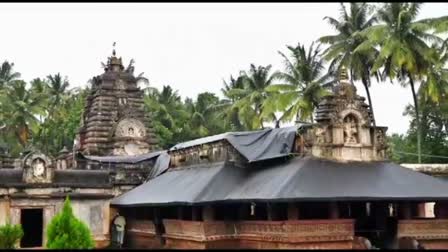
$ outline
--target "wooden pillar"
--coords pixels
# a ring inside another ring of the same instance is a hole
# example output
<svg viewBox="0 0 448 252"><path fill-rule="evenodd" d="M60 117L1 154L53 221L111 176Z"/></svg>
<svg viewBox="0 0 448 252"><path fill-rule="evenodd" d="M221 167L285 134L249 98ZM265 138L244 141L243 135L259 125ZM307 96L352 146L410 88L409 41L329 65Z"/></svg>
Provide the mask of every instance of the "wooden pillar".
<svg viewBox="0 0 448 252"><path fill-rule="evenodd" d="M213 221L215 216L214 215L214 210L212 206L204 206L202 209L203 221Z"/></svg>
<svg viewBox="0 0 448 252"><path fill-rule="evenodd" d="M423 218L427 217L426 208L426 203L422 202L424 203L421 203L417 204L417 215L419 218Z"/></svg>
<svg viewBox="0 0 448 252"><path fill-rule="evenodd" d="M399 205L401 219L411 219L411 204L408 202L404 202L406 203L401 203L400 206Z"/></svg>
<svg viewBox="0 0 448 252"><path fill-rule="evenodd" d="M447 219L448 217L448 206L447 202L443 201L439 201L435 203L434 208L434 212L435 218L443 219Z"/></svg>
<svg viewBox="0 0 448 252"><path fill-rule="evenodd" d="M247 216L248 206L246 204L242 204L238 206L238 217L237 215L238 220L246 220Z"/></svg>
<svg viewBox="0 0 448 252"><path fill-rule="evenodd" d="M267 217L269 221L277 220L278 219L277 212L277 208L276 210L277 205L269 203L267 203Z"/></svg>
<svg viewBox="0 0 448 252"><path fill-rule="evenodd" d="M288 220L295 220L299 219L299 214L300 216L299 209L296 203L288 203L288 211L287 209L288 216Z"/></svg>
<svg viewBox="0 0 448 252"><path fill-rule="evenodd" d="M178 207L177 208L177 219L182 220L183 218L183 208L184 207L180 206Z"/></svg>
<svg viewBox="0 0 448 252"><path fill-rule="evenodd" d="M200 219L200 207L196 206L193 206L192 209L192 220L195 221L199 221Z"/></svg>
<svg viewBox="0 0 448 252"><path fill-rule="evenodd" d="M332 219L338 219L339 217L339 210L337 202L330 202L329 205L329 218Z"/></svg>
<svg viewBox="0 0 448 252"><path fill-rule="evenodd" d="M161 231L159 230L157 230L157 228L161 223L162 225L162 221L160 212L160 208L156 207L154 207L153 210L153 221L156 227L156 233L161 233ZM160 232L157 232L158 231Z"/></svg>

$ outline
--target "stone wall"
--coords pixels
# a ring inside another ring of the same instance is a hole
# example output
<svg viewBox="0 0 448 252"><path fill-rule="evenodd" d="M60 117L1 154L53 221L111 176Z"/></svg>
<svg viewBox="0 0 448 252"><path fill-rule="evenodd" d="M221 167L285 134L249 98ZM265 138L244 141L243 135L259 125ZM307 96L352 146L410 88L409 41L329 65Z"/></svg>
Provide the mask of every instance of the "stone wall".
<svg viewBox="0 0 448 252"><path fill-rule="evenodd" d="M409 238L416 239L426 249L448 249L448 219L427 219L425 220L400 220L398 224L398 238Z"/></svg>
<svg viewBox="0 0 448 252"><path fill-rule="evenodd" d="M354 221L349 219L327 220L271 221L192 221L165 219L163 222L166 233L162 235L166 240L166 245L157 248L184 249L208 249L212 248L225 249L258 249L262 248L275 249L351 249L353 245L354 231ZM132 248L148 248L154 240L154 235L153 238L148 239L144 242L130 244ZM139 229L140 234L133 232L129 232L128 240L135 240L140 239L143 228ZM149 224L145 233L150 234L154 234L153 229L153 225Z"/></svg>
<svg viewBox="0 0 448 252"><path fill-rule="evenodd" d="M193 146L189 148L182 149L173 151L169 153L171 157L170 166L173 167L187 166L189 165L206 163L222 161L226 161L233 162L237 165L242 163L247 162L243 156L229 143L225 140L221 140L214 142L208 143L201 145Z"/></svg>
<svg viewBox="0 0 448 252"><path fill-rule="evenodd" d="M62 210L65 198L63 197L56 198L40 197L31 197L7 199L3 198L0 202L0 225L4 225L8 221L13 224L21 224L21 210L31 208L39 208L43 209L43 244L46 244L46 236L47 226L55 215L59 213ZM88 225L96 242L98 247L104 247L109 244L110 222L109 204L110 200L108 199L71 199L74 215Z"/></svg>

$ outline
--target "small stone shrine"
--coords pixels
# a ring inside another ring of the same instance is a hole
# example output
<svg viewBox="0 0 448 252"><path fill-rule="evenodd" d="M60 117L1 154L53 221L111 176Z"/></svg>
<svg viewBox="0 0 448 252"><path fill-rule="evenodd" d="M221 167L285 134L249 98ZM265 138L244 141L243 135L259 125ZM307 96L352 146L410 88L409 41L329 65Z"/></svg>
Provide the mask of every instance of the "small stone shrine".
<svg viewBox="0 0 448 252"><path fill-rule="evenodd" d="M56 158L36 150L17 158L12 157L6 151L2 151L0 157L0 226L6 223L21 224L25 233L20 243L21 248L45 247L47 226L53 217L62 209L65 198L70 197L75 215L89 226L97 247L107 247L110 242L110 222L116 213L110 211L109 203L111 199L141 184L153 175L157 175L157 170L153 169L160 154L149 116L143 109L143 93L137 85L138 78L134 77L132 61L128 68L123 67L121 58L116 58L115 49L106 66L103 74L93 78L90 95L88 96L80 130L72 151L64 147Z"/></svg>

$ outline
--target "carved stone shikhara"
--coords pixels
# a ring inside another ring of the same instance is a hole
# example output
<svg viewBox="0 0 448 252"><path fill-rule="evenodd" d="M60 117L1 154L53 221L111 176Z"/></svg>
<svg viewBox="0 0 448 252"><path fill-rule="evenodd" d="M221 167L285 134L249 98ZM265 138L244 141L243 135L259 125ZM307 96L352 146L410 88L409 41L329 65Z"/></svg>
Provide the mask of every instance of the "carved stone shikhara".
<svg viewBox="0 0 448 252"><path fill-rule="evenodd" d="M334 89L332 94L323 98L316 111L316 123L306 134L307 144L313 146L307 148L312 155L321 158L331 159L339 161L369 161L384 160L386 147L385 138L386 127L373 127L371 113L368 105L364 102L364 98L357 95L355 86L346 79L341 79Z"/></svg>
<svg viewBox="0 0 448 252"><path fill-rule="evenodd" d="M115 57L115 51L105 67L105 73L92 79L92 88L90 94L87 98L85 110L81 119L81 127L79 133L75 138L73 150L69 150L65 147L53 158L38 151L34 151L18 158L13 158L5 151L0 150L0 226L6 223L22 224L22 210L30 208L42 209L43 226L42 235L43 246L46 242L46 227L51 220L62 208L65 199L68 195L72 203L74 214L89 226L97 247L106 247L109 242L110 209L109 204L110 199L123 193L143 183L148 177L149 172L154 165L156 158L150 158L135 162L119 162L109 161L115 156L143 154L158 149L157 142L148 114L144 110L143 93L137 86L137 79L133 74L132 64L125 70L120 58ZM86 158L90 156L107 156L105 161Z"/></svg>
<svg viewBox="0 0 448 252"><path fill-rule="evenodd" d="M82 120L82 125L78 135L79 143L78 149L84 154L91 155L136 155L150 152L157 149L157 140L154 133L149 116L144 110L143 92L137 85L137 80L130 69L124 69L121 58L113 56L109 58L107 66L105 68L105 73L92 79L92 89L87 101Z"/></svg>

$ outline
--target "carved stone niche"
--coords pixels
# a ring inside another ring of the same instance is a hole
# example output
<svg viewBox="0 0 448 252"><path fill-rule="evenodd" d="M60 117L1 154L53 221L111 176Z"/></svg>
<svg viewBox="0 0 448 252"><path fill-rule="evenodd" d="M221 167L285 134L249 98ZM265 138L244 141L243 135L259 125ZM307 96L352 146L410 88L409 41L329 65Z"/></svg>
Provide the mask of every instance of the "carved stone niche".
<svg viewBox="0 0 448 252"><path fill-rule="evenodd" d="M332 127L328 125L319 125L314 128L314 135L313 144L318 145L322 145L331 144L332 142Z"/></svg>
<svg viewBox="0 0 448 252"><path fill-rule="evenodd" d="M388 147L386 140L386 135L387 127L376 127L374 130L374 135L375 139L374 140L376 153L375 153L377 158L379 159L383 159L386 158L386 151Z"/></svg>
<svg viewBox="0 0 448 252"><path fill-rule="evenodd" d="M25 183L51 183L54 175L54 171L53 164L52 160L47 156L41 153L37 152L32 152L25 156L23 160L23 176L22 178Z"/></svg>
<svg viewBox="0 0 448 252"><path fill-rule="evenodd" d="M118 123L118 124L116 128L115 135L117 137L125 137L138 138L142 138L146 136L146 129L144 124L140 121L136 119L131 118L127 118L122 120Z"/></svg>
<svg viewBox="0 0 448 252"><path fill-rule="evenodd" d="M149 152L148 144L145 142L147 134L145 125L139 120L132 118L126 118L120 121L119 121L115 129L114 134L115 141L118 146L115 146L114 151L113 150L114 155L136 155L143 154Z"/></svg>
<svg viewBox="0 0 448 252"><path fill-rule="evenodd" d="M345 146L354 146L369 145L371 144L370 137L370 131L367 127L367 122L361 112L352 108L350 108L343 111L339 114L340 121L342 125L342 136L343 142Z"/></svg>

